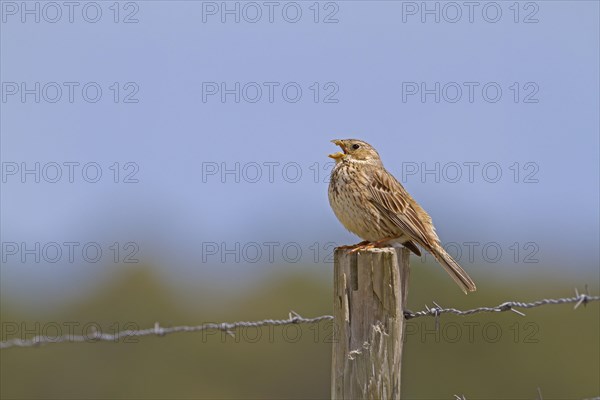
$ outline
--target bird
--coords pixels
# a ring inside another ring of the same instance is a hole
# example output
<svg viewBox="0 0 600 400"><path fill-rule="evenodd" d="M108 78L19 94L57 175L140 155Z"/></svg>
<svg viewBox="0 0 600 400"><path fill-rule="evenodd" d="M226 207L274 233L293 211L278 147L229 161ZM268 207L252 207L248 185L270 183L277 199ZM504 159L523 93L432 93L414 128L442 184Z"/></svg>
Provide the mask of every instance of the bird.
<svg viewBox="0 0 600 400"><path fill-rule="evenodd" d="M374 147L364 141L356 139L336 139L331 141L343 151L328 155L336 161L331 173L328 191L329 201L335 215L345 228L361 238L362 242L341 248L350 249L351 253L371 248L404 246L417 255L422 255L418 246L429 252L454 280L465 294L476 290L476 284L463 269L443 248L430 216L410 195L396 178L384 168L379 154Z"/></svg>

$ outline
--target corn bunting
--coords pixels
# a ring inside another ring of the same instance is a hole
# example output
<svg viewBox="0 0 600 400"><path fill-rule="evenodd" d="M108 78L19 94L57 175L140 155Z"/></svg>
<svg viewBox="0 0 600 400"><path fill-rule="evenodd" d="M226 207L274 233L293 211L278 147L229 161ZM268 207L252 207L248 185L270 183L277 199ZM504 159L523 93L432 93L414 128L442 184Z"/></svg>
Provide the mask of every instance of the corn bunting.
<svg viewBox="0 0 600 400"><path fill-rule="evenodd" d="M430 217L408 193L400 183L385 169L378 153L373 147L364 141L353 139L331 141L343 150L329 156L337 162L332 171L328 192L330 204L336 216L347 229L365 241L345 248L352 248L351 252L376 247L403 245L419 256L421 255L417 244L432 254L465 293L476 290L475 283L459 265L442 247Z"/></svg>

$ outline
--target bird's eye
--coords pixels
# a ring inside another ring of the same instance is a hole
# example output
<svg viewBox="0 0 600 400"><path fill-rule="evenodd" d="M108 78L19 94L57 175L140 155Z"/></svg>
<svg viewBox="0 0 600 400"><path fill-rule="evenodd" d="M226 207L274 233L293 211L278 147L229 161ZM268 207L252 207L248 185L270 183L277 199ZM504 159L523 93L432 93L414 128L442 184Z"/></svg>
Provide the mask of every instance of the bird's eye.
<svg viewBox="0 0 600 400"><path fill-rule="evenodd" d="M358 144L354 144L353 146L352 144L352 149L356 150L360 148L360 145Z"/></svg>

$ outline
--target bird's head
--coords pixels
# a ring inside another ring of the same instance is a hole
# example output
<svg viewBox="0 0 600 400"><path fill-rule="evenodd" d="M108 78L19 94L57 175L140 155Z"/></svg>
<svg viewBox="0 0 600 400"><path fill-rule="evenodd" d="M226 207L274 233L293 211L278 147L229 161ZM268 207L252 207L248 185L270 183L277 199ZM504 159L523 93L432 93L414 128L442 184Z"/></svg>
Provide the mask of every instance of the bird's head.
<svg viewBox="0 0 600 400"><path fill-rule="evenodd" d="M357 139L336 139L331 141L340 147L343 151L328 155L329 157L334 159L337 163L344 160L369 162L378 163L380 162L380 157L377 151L372 146L365 142Z"/></svg>

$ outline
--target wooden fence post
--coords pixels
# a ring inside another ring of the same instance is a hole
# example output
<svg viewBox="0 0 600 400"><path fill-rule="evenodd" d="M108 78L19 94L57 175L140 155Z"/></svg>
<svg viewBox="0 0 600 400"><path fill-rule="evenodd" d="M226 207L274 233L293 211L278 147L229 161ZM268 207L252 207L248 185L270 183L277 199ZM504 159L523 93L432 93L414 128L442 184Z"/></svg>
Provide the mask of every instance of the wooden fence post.
<svg viewBox="0 0 600 400"><path fill-rule="evenodd" d="M332 380L331 395L333 399L400 399L400 379L403 341L405 332L404 310L407 294L410 252L406 249L383 248L362 251L350 255L347 249L336 249L334 257L334 335L332 361Z"/></svg>

